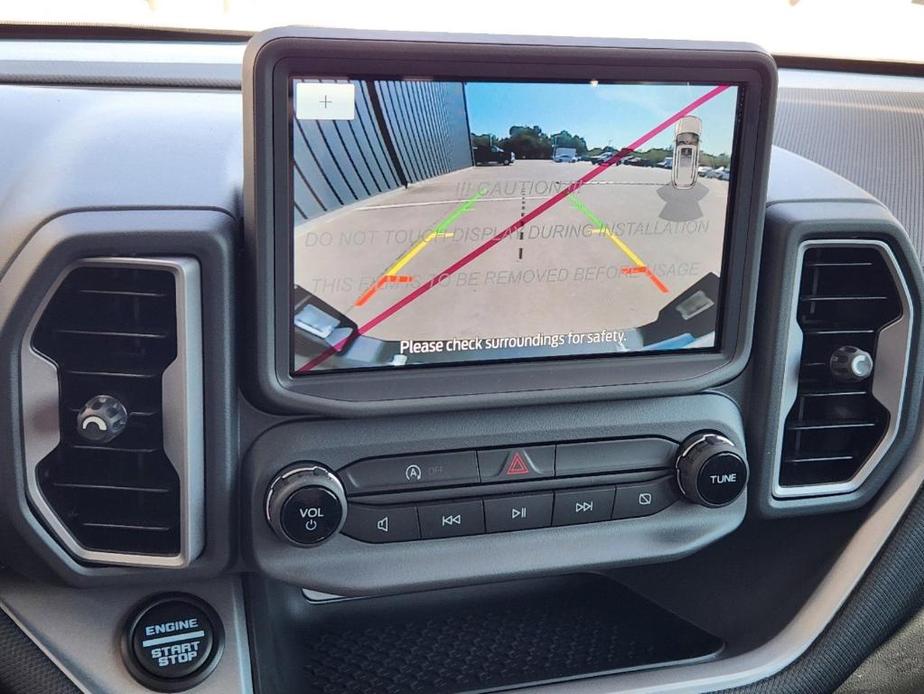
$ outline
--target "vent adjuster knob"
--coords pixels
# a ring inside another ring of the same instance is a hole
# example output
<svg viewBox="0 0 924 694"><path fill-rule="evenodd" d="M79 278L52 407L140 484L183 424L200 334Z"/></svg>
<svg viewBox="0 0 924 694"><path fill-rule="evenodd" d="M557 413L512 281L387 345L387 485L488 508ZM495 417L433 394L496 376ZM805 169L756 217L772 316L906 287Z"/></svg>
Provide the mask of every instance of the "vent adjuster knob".
<svg viewBox="0 0 924 694"><path fill-rule="evenodd" d="M873 371L874 363L872 356L866 351L851 345L838 347L832 354L829 361L829 367L832 377L837 381L847 383L864 381L869 378Z"/></svg>
<svg viewBox="0 0 924 694"><path fill-rule="evenodd" d="M88 441L95 443L107 443L113 440L125 430L128 418L128 414L124 405L115 397L108 395L97 395L90 399L81 409L77 416L77 429L79 436Z"/></svg>

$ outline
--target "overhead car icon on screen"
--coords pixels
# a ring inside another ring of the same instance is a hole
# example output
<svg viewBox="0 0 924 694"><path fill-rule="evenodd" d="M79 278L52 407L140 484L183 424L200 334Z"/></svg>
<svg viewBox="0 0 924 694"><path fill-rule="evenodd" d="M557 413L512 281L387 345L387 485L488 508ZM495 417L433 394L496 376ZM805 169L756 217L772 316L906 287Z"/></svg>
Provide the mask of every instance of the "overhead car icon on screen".
<svg viewBox="0 0 924 694"><path fill-rule="evenodd" d="M683 189L690 189L696 184L702 125L701 120L695 116L686 116L678 121L675 127L674 156L673 154L671 183L674 188Z"/></svg>

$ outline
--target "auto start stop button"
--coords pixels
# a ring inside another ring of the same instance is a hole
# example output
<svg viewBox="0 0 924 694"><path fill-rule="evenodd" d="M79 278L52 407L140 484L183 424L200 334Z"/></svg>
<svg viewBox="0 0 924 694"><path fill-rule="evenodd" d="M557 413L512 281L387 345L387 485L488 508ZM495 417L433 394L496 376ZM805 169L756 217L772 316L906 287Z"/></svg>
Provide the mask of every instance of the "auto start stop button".
<svg viewBox="0 0 924 694"><path fill-rule="evenodd" d="M124 649L127 663L134 676L145 685L158 691L181 691L199 683L212 672L220 657L223 645L223 631L220 620L212 608L198 598L183 594L169 594L159 596L140 607L130 621L126 631Z"/></svg>

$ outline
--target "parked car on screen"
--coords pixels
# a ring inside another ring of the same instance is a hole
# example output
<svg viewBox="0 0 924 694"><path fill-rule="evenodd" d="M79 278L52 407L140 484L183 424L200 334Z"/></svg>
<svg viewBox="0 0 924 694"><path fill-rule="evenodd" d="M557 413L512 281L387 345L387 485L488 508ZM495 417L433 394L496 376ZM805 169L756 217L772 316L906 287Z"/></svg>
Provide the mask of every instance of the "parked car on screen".
<svg viewBox="0 0 924 694"><path fill-rule="evenodd" d="M473 158L476 166L490 164L497 164L508 165L515 161L515 156L513 152L508 152L497 146L477 146L472 148L473 152Z"/></svg>
<svg viewBox="0 0 924 694"><path fill-rule="evenodd" d="M576 148L558 147L554 149L552 159L557 163L575 163L579 161L579 157L577 156L577 152Z"/></svg>
<svg viewBox="0 0 924 694"><path fill-rule="evenodd" d="M675 126L675 133L674 152L672 164L672 185L679 189L687 189L693 187L697 179L700 142L702 127L702 121L696 116L687 116L680 119Z"/></svg>
<svg viewBox="0 0 924 694"><path fill-rule="evenodd" d="M720 179L723 173L728 172L725 166L721 166L716 168L712 169L704 174L704 177L708 179Z"/></svg>
<svg viewBox="0 0 924 694"><path fill-rule="evenodd" d="M654 165L659 168L670 169L672 168L673 157L666 157L666 158Z"/></svg>

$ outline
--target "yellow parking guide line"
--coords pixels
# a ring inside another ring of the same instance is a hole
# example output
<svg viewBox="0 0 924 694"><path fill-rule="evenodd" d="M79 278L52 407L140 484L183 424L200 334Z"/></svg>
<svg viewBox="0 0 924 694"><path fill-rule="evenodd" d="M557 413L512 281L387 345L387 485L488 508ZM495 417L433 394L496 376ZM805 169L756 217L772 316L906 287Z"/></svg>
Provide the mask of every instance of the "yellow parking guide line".
<svg viewBox="0 0 924 694"><path fill-rule="evenodd" d="M455 208L425 236L419 240L407 251L396 260L359 298L354 305L361 306L367 302L378 290L385 283L389 281L433 240L438 237L450 238L454 236L453 232L446 232L447 227L465 212L469 211L477 200L485 194L486 188L477 192Z"/></svg>
<svg viewBox="0 0 924 694"><path fill-rule="evenodd" d="M646 267L644 261L601 220L590 210L575 195L571 194L568 198L572 205L586 216L594 224L638 267Z"/></svg>

